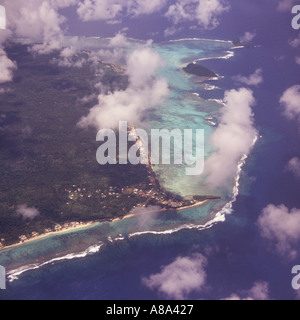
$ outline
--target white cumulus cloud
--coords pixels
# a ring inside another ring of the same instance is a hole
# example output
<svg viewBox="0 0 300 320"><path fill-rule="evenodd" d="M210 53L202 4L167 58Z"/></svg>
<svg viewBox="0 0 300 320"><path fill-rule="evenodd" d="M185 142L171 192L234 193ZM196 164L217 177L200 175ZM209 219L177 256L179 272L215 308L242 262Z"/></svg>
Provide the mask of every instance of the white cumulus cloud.
<svg viewBox="0 0 300 320"><path fill-rule="evenodd" d="M143 46L130 53L127 59L127 74L129 78L129 87L124 91L116 91L107 95L101 94L98 97L98 104L92 108L87 116L82 118L78 125L82 128L92 126L98 129L108 128L115 129L119 127L119 121L127 121L131 123L140 123L144 111L161 103L169 93L167 80L155 77L157 71L159 67L163 66L163 62L159 54L150 47Z"/></svg>
<svg viewBox="0 0 300 320"><path fill-rule="evenodd" d="M255 31L253 32L245 32L245 34L241 37L241 41L244 42L249 42L253 40L256 36L256 32Z"/></svg>
<svg viewBox="0 0 300 320"><path fill-rule="evenodd" d="M265 282L256 282L250 290L245 291L238 294L234 294L223 300L257 300L255 301L262 300L270 300L269 295L269 284Z"/></svg>
<svg viewBox="0 0 300 320"><path fill-rule="evenodd" d="M13 77L13 72L17 67L16 63L10 60L7 56L6 52L2 49L0 47L0 83L3 83L12 81Z"/></svg>
<svg viewBox="0 0 300 320"><path fill-rule="evenodd" d="M174 262L169 265L165 266L161 269L161 272L142 279L142 281L149 289L156 290L168 298L180 300L185 299L193 292L200 292L205 286L207 276L206 273L207 260L202 254L195 254L190 257L178 257Z"/></svg>
<svg viewBox="0 0 300 320"><path fill-rule="evenodd" d="M23 219L27 219L32 220L40 215L40 214L39 210L33 207L29 207L25 204L21 205L20 204L17 208L17 214L21 216L22 216Z"/></svg>
<svg viewBox="0 0 300 320"><path fill-rule="evenodd" d="M41 0L31 0L27 1L17 0L11 1L7 0L4 2L7 12L8 27L16 36L30 39L33 42L42 42L42 43L34 46L33 50L39 53L48 53L54 50L60 49L63 36L62 24L66 21L66 18L59 13L59 9L72 5L76 3L74 0L65 0L61 2L56 0L45 1Z"/></svg>
<svg viewBox="0 0 300 320"><path fill-rule="evenodd" d="M250 86L256 86L260 85L263 81L262 69L260 68L254 72L254 73L247 77L246 76L238 75L232 78L236 81L242 84L244 84Z"/></svg>
<svg viewBox="0 0 300 320"><path fill-rule="evenodd" d="M290 39L289 41L289 45L294 48L296 48L300 46L300 35L299 33L298 37L294 38L295 39Z"/></svg>
<svg viewBox="0 0 300 320"><path fill-rule="evenodd" d="M131 16L135 17L143 15L148 15L161 10L166 4L168 0L155 0L151 1L145 0L85 0L79 3L78 7L77 12L80 18L84 21L93 21L98 20L115 21L120 18Z"/></svg>
<svg viewBox="0 0 300 320"><path fill-rule="evenodd" d="M292 7L296 2L296 0L280 0L278 3L277 10L283 12L289 11L293 8Z"/></svg>
<svg viewBox="0 0 300 320"><path fill-rule="evenodd" d="M291 172L298 178L300 178L300 159L296 157L295 157L291 159L288 164L286 168L287 170Z"/></svg>
<svg viewBox="0 0 300 320"><path fill-rule="evenodd" d="M219 24L219 19L221 15L225 12L229 10L227 2L220 0L178 0L168 8L168 12L164 15L171 20L174 24L178 24L183 22L187 22L196 21L198 25L205 29L211 29L216 28Z"/></svg>
<svg viewBox="0 0 300 320"><path fill-rule="evenodd" d="M244 155L248 155L252 149L254 140L257 134L254 124L252 108L256 101L251 90L244 88L240 88L242 89L226 91L224 101L226 106L223 108L219 126L212 135L211 140L212 146L216 149L206 161L205 166L206 181L213 190L220 188L227 188L231 185L231 181L236 175L238 163Z"/></svg>
<svg viewBox="0 0 300 320"><path fill-rule="evenodd" d="M300 85L296 85L287 89L283 94L280 99L280 102L282 106L284 114L288 119L293 119L297 118L300 119Z"/></svg>
<svg viewBox="0 0 300 320"><path fill-rule="evenodd" d="M257 222L257 224L260 230L262 237L270 241L275 250L281 255L292 259L296 258L298 254L298 249L300 238L300 210L295 208L290 211L287 207L283 205L277 206L270 204L263 210Z"/></svg>

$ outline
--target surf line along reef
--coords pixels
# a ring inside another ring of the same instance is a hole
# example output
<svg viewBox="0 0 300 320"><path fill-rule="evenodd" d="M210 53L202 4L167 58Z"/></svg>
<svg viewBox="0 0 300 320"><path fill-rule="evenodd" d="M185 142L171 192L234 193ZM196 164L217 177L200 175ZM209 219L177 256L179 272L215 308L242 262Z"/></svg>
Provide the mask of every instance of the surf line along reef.
<svg viewBox="0 0 300 320"><path fill-rule="evenodd" d="M125 186L119 190L111 188L110 187L108 195L115 196L121 200L121 196L126 197L134 196L140 198L139 203L128 212L124 212L124 216L121 218L114 218L109 220L113 222L123 219L127 219L136 215L132 211L139 208L145 208L149 206L158 206L162 208L158 211L183 210L198 207L203 205L210 201L219 200L221 197L209 196L197 196L197 195L184 198L179 195L174 194L162 188L157 178L152 162L150 154L146 152L147 148L144 147L144 144L138 135L136 130L133 125L127 125L127 122L123 122L123 130L126 125L126 135L131 136L131 141L136 143L142 154L142 157L147 158L147 162L145 162L145 166L148 173L149 187L145 189L141 188ZM62 225L56 224L53 231L51 228L45 229L44 233L32 232L31 236L27 235L23 235L19 236L20 242L9 246L0 245L0 250L6 249L21 245L33 241L42 239L48 236L62 234L66 232L75 231L93 226L96 223L109 221L108 220L107 219L91 221L87 223L77 222L66 223ZM75 191L70 193L70 199L80 199L81 195L85 193L85 188L78 188Z"/></svg>
<svg viewBox="0 0 300 320"><path fill-rule="evenodd" d="M16 171L18 162L12 167L6 166L6 154L2 153L0 158L3 170L1 185L7 191L3 193L3 209L0 213L3 222L9 217L11 224L2 225L0 241L0 248L4 249L8 246L34 240L41 236L49 236L56 232L75 230L92 221L99 222L110 221L128 216L136 207L159 206L164 210L178 210L192 206L202 205L202 201L220 199L212 196L198 195L185 198L166 191L160 185L153 169L153 160L146 165L128 165L125 170L120 166L99 166L91 152L96 149L93 130L80 131L74 125L87 111L81 107L73 107L75 99L86 96L91 91L88 85L91 74L89 65L84 66L79 70L52 66L46 81L41 81L42 77L40 73L32 73L30 66L43 70L49 70L48 61L56 57L55 55L33 57L28 53L27 46L17 43L8 48L8 54L20 65L15 75L30 82L30 90L24 94L23 82L11 83L16 95L3 94L0 99L3 104L2 114L6 122L10 121L11 129L21 134L9 138L20 151L20 160L26 169L20 174ZM37 133L24 141L19 138L22 133L19 122L13 122L12 112L17 112L21 122L30 117L32 130ZM100 62L99 68L103 69L105 76L121 84L126 83L124 76L109 65ZM22 217L17 213L20 204L24 210L36 209L39 214L35 219L23 222ZM23 157L31 149L36 150L38 157L33 162L31 157ZM28 108L18 109L18 103L22 98ZM69 119L65 126L57 127L60 119ZM34 83L39 83L40 90L35 90ZM40 172L38 180L31 178L36 176L36 172ZM52 108L40 108L40 104L48 106ZM11 202L18 195L18 203ZM73 108L73 113L68 112L68 106ZM78 58L85 57L86 53L81 53ZM43 147L47 136L47 148ZM73 141L83 141L79 145ZM64 171L64 180L60 177ZM57 139L62 143L57 145ZM2 134L3 139L8 138ZM23 204L28 204L25 209ZM67 146L61 149L61 145Z"/></svg>

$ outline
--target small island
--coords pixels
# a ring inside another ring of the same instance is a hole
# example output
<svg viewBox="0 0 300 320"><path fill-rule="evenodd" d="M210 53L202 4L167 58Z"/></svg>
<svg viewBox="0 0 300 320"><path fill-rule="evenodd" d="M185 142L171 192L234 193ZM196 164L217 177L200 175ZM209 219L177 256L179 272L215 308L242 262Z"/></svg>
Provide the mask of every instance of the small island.
<svg viewBox="0 0 300 320"><path fill-rule="evenodd" d="M184 71L189 74L195 75L201 77L215 78L219 76L218 75L212 71L207 68L196 63L190 63L187 67L183 68Z"/></svg>
<svg viewBox="0 0 300 320"><path fill-rule="evenodd" d="M252 44L247 44L243 43L241 39L236 39L232 41L233 45L237 47L251 48L255 48L256 46Z"/></svg>

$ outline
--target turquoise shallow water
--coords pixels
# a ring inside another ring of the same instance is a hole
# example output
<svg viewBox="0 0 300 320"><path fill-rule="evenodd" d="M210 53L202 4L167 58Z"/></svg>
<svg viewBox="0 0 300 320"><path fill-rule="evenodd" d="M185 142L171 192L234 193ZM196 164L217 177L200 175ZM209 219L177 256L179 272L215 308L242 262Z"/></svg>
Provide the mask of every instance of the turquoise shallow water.
<svg viewBox="0 0 300 320"><path fill-rule="evenodd" d="M209 101L202 98L205 93L203 86L198 77L194 77L187 74L182 70L187 64L202 58L223 58L228 56L228 51L232 46L229 42L225 42L198 40L182 40L182 41L162 43L153 47L167 64L160 71L158 75L167 79L171 92L168 98L163 105L157 108L152 116L160 121L151 120L151 114L149 117L149 123L151 128L181 129L182 133L184 129L193 129L194 133L198 129L203 129L205 136L205 157L207 158L212 150L209 143L210 137L214 129L209 125L205 119L208 116L216 115L220 109L220 105L213 101ZM184 196L210 194L206 187L202 176L192 177L187 176L185 171L186 165L170 165L172 166L159 165L155 169L166 189ZM214 83L213 80L207 82ZM194 138L194 148L196 143Z"/></svg>
<svg viewBox="0 0 300 320"><path fill-rule="evenodd" d="M98 252L111 243L133 238L146 234L162 235L170 234L183 229L205 229L211 227L215 222L224 221L224 213L230 212L230 206L220 214L216 215L233 196L225 193L223 200L211 202L199 208L193 208L177 212L157 212L141 214L136 217L116 222L100 223L91 228L85 230L54 236L18 247L7 250L0 253L0 265L6 266L8 270L15 270L10 277L11 280L15 279L26 270L33 270L43 266L77 258L82 258ZM221 107L217 102L201 99L203 95L208 94L198 78L188 75L182 71L182 67L196 59L207 58L225 58L232 55L227 51L231 48L230 43L204 40L184 40L176 42L168 42L154 45L154 49L159 53L165 62L165 66L160 69L158 76L167 78L170 89L170 94L163 104L148 112L146 116L148 128L185 129L205 129L205 153L207 158L212 150L209 145L209 137L215 129L206 123L205 116L217 114ZM167 189L185 195L199 195L208 194L202 177L188 177L185 173L185 166L172 166L158 165L155 169L163 186ZM84 39L87 48L100 46L103 40L95 39ZM216 90L220 96L220 88L209 92L212 99Z"/></svg>

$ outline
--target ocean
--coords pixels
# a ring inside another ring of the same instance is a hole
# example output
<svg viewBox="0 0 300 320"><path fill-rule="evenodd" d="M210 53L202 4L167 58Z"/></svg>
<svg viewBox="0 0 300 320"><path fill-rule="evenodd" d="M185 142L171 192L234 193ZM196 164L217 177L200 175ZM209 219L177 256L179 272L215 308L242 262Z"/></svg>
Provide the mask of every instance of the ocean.
<svg viewBox="0 0 300 320"><path fill-rule="evenodd" d="M222 200L211 202L201 207L175 212L154 213L112 223L100 223L88 229L55 236L19 247L0 252L0 264L8 268L7 290L0 290L0 299L99 299L104 300L167 299L167 296L146 286L142 279L158 273L177 258L200 254L207 258L206 285L202 290L188 293L186 299L220 299L248 290L258 281L268 282L270 299L295 299L295 293L291 286L291 270L295 262L287 261L271 251L266 241L261 237L256 222L263 209L270 203L278 205L283 203L291 207L300 207L296 178L283 170L291 157L300 156L298 123L284 119L279 104L279 99L284 90L297 83L299 78L294 61L277 59L274 49L262 44L254 48L236 48L228 41L192 39L183 39L178 41L156 43L152 46L167 62L158 75L167 78L171 93L164 106L151 111L146 116L149 127L162 128L201 128L205 130L207 142L215 129L205 121L205 117L218 112L225 90L240 88L231 78L238 74L250 75L258 68L263 68L264 82L259 88L252 88L257 102L253 109L259 137L249 157L240 164L229 193L221 194ZM159 166L155 169L164 187L184 195L205 194L206 187L201 177L187 178L182 167ZM217 80L207 81L205 87L196 79L182 72L181 67L196 60L216 72L221 77ZM212 151L207 143L207 155Z"/></svg>

